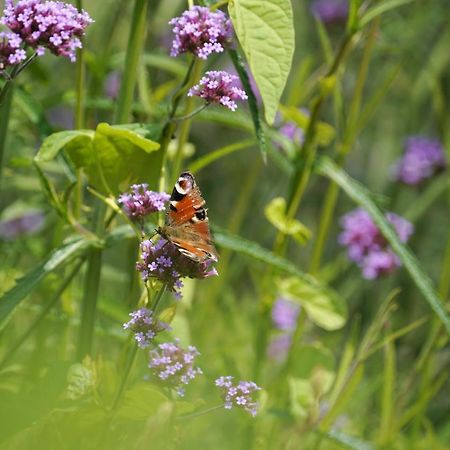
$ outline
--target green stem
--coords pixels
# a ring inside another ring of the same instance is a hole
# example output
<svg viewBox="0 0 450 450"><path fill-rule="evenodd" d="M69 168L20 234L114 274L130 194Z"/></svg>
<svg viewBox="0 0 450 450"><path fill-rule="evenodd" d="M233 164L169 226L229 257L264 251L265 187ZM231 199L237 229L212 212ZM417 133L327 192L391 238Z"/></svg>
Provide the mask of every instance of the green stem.
<svg viewBox="0 0 450 450"><path fill-rule="evenodd" d="M160 172L161 173L160 180L160 190L165 191L165 166L167 154L167 149L170 142L173 137L177 127L177 123L173 121L182 98L192 83L192 78L197 72L197 68L200 64L196 58L192 57L190 64L181 85L173 96L169 113L168 118L161 135L160 144L161 165Z"/></svg>
<svg viewBox="0 0 450 450"><path fill-rule="evenodd" d="M102 248L92 248L89 253L81 310L81 322L79 332L79 339L77 353L77 357L80 361L87 355L92 353L92 345L94 329L96 317L96 313L100 282L102 258ZM95 209L95 214L94 219L96 236L101 237L104 230L104 218L106 209L104 203L98 202Z"/></svg>
<svg viewBox="0 0 450 450"><path fill-rule="evenodd" d="M148 0L135 0L133 13L125 60L125 68L123 72L123 78L120 89L117 108L115 118L115 123L124 123L128 121L132 110L132 105L138 70L139 61L143 46L146 29L146 20L147 16Z"/></svg>
<svg viewBox="0 0 450 450"><path fill-rule="evenodd" d="M379 26L379 20L375 20L372 24L364 51L349 110L349 114L344 133L342 144L338 147L337 164L342 165L348 152L349 152L353 145L357 135L357 124L361 107L363 90L367 77L369 65ZM313 274L317 273L320 267L323 253L327 237L328 237L339 192L339 188L334 182L330 182L325 198L324 205L322 209L317 236L313 246L312 255L310 265L310 273Z"/></svg>
<svg viewBox="0 0 450 450"><path fill-rule="evenodd" d="M0 184L1 182L4 156L6 143L8 126L11 107L12 104L13 92L12 86L8 88L4 85L2 93L6 89L3 100L0 104ZM10 81L6 83L11 83ZM1 190L1 183L0 188Z"/></svg>
<svg viewBox="0 0 450 450"><path fill-rule="evenodd" d="M15 354L23 344L35 330L45 317L58 301L63 293L67 288L73 279L79 271L84 263L84 259L78 263L64 280L59 288L54 295L50 300L44 307L39 314L23 334L19 338L15 344L11 346L10 350L4 357L0 364L0 370L4 367Z"/></svg>
<svg viewBox="0 0 450 450"><path fill-rule="evenodd" d="M330 93L327 89L323 89L315 101L313 105L309 122L305 134L305 139L303 144L294 161L296 168L291 179L291 184L288 196L287 216L291 218L295 217L307 187L309 181L316 155L317 146L315 142L316 131L316 127L322 107ZM353 38L353 34L349 34L344 39L330 67L324 77L324 80L337 75L337 73L351 46ZM287 236L282 233L278 233L274 247L275 252L279 254L283 254L286 246Z"/></svg>

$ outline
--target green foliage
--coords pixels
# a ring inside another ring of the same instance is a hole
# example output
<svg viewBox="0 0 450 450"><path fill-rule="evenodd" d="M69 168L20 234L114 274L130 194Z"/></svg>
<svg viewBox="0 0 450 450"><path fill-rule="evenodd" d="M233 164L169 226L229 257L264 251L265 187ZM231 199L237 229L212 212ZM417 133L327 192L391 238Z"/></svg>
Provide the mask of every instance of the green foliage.
<svg viewBox="0 0 450 450"><path fill-rule="evenodd" d="M290 0L278 0L274 1L262 0L233 0L228 3L228 8L237 36L242 47L264 103L266 120L269 124L273 123L281 95L285 86L290 69L294 50L294 35L292 7Z"/></svg>

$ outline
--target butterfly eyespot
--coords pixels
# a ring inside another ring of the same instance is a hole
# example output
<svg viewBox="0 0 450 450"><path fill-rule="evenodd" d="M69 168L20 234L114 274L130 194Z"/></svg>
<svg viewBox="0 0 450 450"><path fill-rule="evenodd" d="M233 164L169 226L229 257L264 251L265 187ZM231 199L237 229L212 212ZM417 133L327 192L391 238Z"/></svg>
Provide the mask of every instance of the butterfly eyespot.
<svg viewBox="0 0 450 450"><path fill-rule="evenodd" d="M204 208L202 208L196 212L195 215L195 216L197 219L202 221L206 219L206 212Z"/></svg>

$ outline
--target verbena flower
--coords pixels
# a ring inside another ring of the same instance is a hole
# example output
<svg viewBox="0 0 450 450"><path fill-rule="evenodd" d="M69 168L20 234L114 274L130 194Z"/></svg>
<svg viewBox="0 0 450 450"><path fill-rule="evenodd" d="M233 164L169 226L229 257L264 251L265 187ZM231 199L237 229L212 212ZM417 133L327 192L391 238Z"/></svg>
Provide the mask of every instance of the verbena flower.
<svg viewBox="0 0 450 450"><path fill-rule="evenodd" d="M132 318L127 322L123 324L123 328L131 331L134 333L137 344L140 348L147 348L158 333L169 328L167 324L159 321L154 317L152 311L146 308L141 308L130 313L129 316Z"/></svg>
<svg viewBox="0 0 450 450"><path fill-rule="evenodd" d="M9 66L17 65L18 64L26 59L26 53L22 46L23 42L21 38L18 34L10 32L0 32L0 70L2 70Z"/></svg>
<svg viewBox="0 0 450 450"><path fill-rule="evenodd" d="M83 47L80 38L84 35L86 27L93 22L88 13L84 11L79 12L73 5L58 1L25 0L21 0L14 4L12 0L6 0L6 5L1 22L12 31L20 36L25 43L37 51L38 55L42 55L46 48L55 55L68 57L73 62L76 58L76 49Z"/></svg>
<svg viewBox="0 0 450 450"><path fill-rule="evenodd" d="M343 22L347 19L349 10L348 0L314 0L311 6L311 10L313 14L317 19L326 24L330 24L334 23Z"/></svg>
<svg viewBox="0 0 450 450"><path fill-rule="evenodd" d="M171 56L176 56L182 53L190 52L202 59L206 59L211 53L221 53L231 43L233 32L231 21L223 12L219 10L212 12L207 7L193 6L191 9L184 11L180 17L173 18L169 23L175 36L172 45Z"/></svg>
<svg viewBox="0 0 450 450"><path fill-rule="evenodd" d="M153 373L162 383L168 387L176 389L177 393L181 396L185 395L184 385L186 385L199 374L202 374L202 370L198 367L194 367L194 358L200 354L194 346L189 346L187 350L182 349L179 345L179 341L177 338L174 343L163 343L158 345L157 349L151 351L149 366Z"/></svg>
<svg viewBox="0 0 450 450"><path fill-rule="evenodd" d="M410 185L416 185L431 177L441 170L445 168L446 164L444 149L438 139L432 139L420 136L414 136L406 140L405 145L405 151L402 157L397 164L395 172L397 180Z"/></svg>
<svg viewBox="0 0 450 450"><path fill-rule="evenodd" d="M191 88L188 93L188 96L197 96L203 98L208 104L213 103L221 104L234 112L237 108L236 100L246 100L247 96L245 92L234 84L238 77L230 74L224 71L208 71L198 84Z"/></svg>
<svg viewBox="0 0 450 450"><path fill-rule="evenodd" d="M294 143L295 145L299 147L303 144L305 136L304 130L297 125L296 123L292 122L288 122L280 127L279 132L284 136Z"/></svg>
<svg viewBox="0 0 450 450"><path fill-rule="evenodd" d="M273 323L276 328L280 330L289 331L294 331L296 327L297 321L298 316L300 311L300 305L297 304L289 300L283 298L279 298L273 303L271 315Z"/></svg>
<svg viewBox="0 0 450 450"><path fill-rule="evenodd" d="M135 184L131 186L131 191L120 195L118 201L122 206L126 214L133 219L140 219L151 213L165 210L165 203L170 199L170 195L163 192L156 192L148 190L148 184Z"/></svg>
<svg viewBox="0 0 450 450"><path fill-rule="evenodd" d="M339 236L338 240L340 244L347 247L348 255L349 259L355 262L361 267L364 278L369 279L374 279L381 275L390 273L401 265L401 261L388 244L386 240L370 216L365 210L359 208L343 216L341 220L341 224L344 230ZM413 225L403 218L393 213L387 213L386 218L393 226L401 242L406 242L413 232Z"/></svg>
<svg viewBox="0 0 450 450"><path fill-rule="evenodd" d="M151 278L157 279L163 283L175 294L176 298L181 298L181 290L183 286L181 279L183 277L196 278L200 279L217 275L216 268L211 268L212 260L208 260L201 263L194 261L180 253L176 246L166 240L161 238L155 244L150 240L144 240L141 244L141 256L136 266L137 270L141 273L142 279L146 281Z"/></svg>
<svg viewBox="0 0 450 450"><path fill-rule="evenodd" d="M230 409L234 406L243 409L254 417L258 411L258 404L253 397L254 393L262 389L257 384L251 381L240 381L236 384L233 383L233 376L221 376L215 380L215 385L221 388L225 409Z"/></svg>

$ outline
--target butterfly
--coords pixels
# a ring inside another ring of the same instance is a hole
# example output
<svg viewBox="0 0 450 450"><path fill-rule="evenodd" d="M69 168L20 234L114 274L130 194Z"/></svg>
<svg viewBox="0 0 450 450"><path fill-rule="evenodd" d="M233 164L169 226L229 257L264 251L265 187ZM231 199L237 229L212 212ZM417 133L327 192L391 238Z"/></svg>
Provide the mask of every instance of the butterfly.
<svg viewBox="0 0 450 450"><path fill-rule="evenodd" d="M158 233L177 247L180 252L192 260L198 262L204 262L209 259L216 261L218 260L218 254L213 244L208 222L207 209L204 207L206 203L202 196L194 177L190 172L182 172L179 177L173 189L169 202L169 208L166 215L165 226L159 229Z"/></svg>

